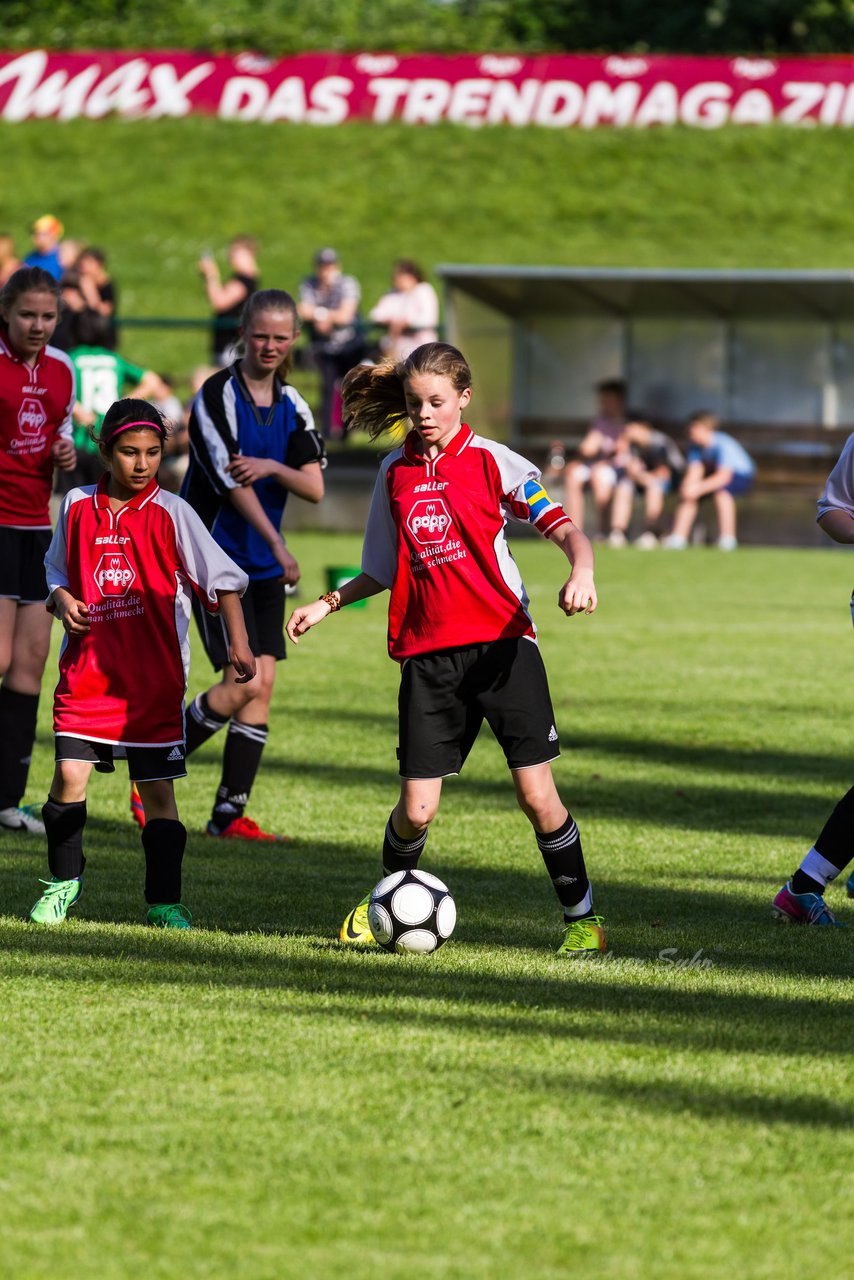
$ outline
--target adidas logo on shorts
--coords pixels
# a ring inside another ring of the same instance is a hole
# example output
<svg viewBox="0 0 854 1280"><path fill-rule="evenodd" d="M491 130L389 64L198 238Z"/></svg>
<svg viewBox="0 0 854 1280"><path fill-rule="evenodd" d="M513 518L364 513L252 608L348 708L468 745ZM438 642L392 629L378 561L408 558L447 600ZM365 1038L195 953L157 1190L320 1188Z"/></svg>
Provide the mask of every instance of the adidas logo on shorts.
<svg viewBox="0 0 854 1280"><path fill-rule="evenodd" d="M556 729L554 725L552 725L549 732L548 737L548 742L556 742L558 739L558 735Z"/></svg>
<svg viewBox="0 0 854 1280"><path fill-rule="evenodd" d="M175 745L167 757L167 763L182 761L184 758L184 753L182 747Z"/></svg>

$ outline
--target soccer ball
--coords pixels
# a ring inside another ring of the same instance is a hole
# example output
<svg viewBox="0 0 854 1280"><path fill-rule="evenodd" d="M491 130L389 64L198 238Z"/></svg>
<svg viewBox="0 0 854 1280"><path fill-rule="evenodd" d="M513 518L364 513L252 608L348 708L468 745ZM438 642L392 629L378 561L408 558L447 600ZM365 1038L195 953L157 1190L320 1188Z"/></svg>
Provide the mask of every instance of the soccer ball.
<svg viewBox="0 0 854 1280"><path fill-rule="evenodd" d="M385 951L409 954L429 954L443 945L452 934L456 921L455 903L446 885L437 877L421 870L405 871L400 870L382 879L373 890L368 907L368 920L375 940Z"/></svg>

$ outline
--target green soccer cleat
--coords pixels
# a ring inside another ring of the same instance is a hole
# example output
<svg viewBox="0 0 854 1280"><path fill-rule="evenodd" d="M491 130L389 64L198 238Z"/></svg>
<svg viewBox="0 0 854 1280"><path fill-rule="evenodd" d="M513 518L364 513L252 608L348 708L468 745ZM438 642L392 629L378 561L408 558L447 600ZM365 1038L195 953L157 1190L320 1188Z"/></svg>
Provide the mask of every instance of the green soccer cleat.
<svg viewBox="0 0 854 1280"><path fill-rule="evenodd" d="M339 935L341 941L351 945L372 945L376 943L371 930L368 918L368 907L371 897L370 891L347 916L342 924Z"/></svg>
<svg viewBox="0 0 854 1280"><path fill-rule="evenodd" d="M571 957L596 953L603 953L608 949L601 916L590 916L571 921L566 924L563 940L557 950L556 955Z"/></svg>
<svg viewBox="0 0 854 1280"><path fill-rule="evenodd" d="M57 925L64 921L68 911L78 900L82 892L82 879L61 880L54 878L39 881L47 887L29 913L31 921L46 925Z"/></svg>
<svg viewBox="0 0 854 1280"><path fill-rule="evenodd" d="M187 929L191 927L192 916L189 910L181 903L151 905L147 915L147 923L157 928L170 929Z"/></svg>

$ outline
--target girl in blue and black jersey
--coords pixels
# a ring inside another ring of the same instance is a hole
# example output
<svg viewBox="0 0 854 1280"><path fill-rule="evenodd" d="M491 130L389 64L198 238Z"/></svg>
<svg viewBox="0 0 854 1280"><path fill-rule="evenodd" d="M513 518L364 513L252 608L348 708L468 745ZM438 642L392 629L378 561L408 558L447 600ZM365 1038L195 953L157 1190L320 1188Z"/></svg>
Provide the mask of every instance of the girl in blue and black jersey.
<svg viewBox="0 0 854 1280"><path fill-rule="evenodd" d="M250 645L257 662L257 675L251 687L239 684L229 662L221 625L198 611L197 619L205 648L215 669L223 673L219 682L195 698L187 712L187 755L227 724L222 776L207 831L212 836L265 840L281 839L262 830L244 812L268 735L269 709L278 661L285 659L284 625L285 585L299 581L299 566L287 548L280 530L289 493L316 504L324 495L325 450L306 402L286 381L291 348L300 334L296 306L290 295L277 289L255 292L246 302L238 331L244 352L237 362L207 379L193 402L189 426L190 464L181 492L228 555L248 574L250 584L242 600ZM135 799L131 803L137 818L145 820Z"/></svg>

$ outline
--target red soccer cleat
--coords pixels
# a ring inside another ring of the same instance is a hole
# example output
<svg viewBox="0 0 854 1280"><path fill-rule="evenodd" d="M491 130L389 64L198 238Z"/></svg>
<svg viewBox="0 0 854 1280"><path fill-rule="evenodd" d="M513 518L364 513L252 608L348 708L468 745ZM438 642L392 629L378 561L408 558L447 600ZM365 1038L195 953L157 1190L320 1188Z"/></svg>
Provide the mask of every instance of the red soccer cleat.
<svg viewBox="0 0 854 1280"><path fill-rule="evenodd" d="M140 828L144 828L146 823L144 808L136 783L132 783L130 794L130 809L132 816Z"/></svg>
<svg viewBox="0 0 854 1280"><path fill-rule="evenodd" d="M225 827L219 830L212 822L207 823L206 834L213 837L229 839L234 838L252 841L275 842L286 843L290 841L290 837L273 834L263 831L255 821L242 814L234 819Z"/></svg>

